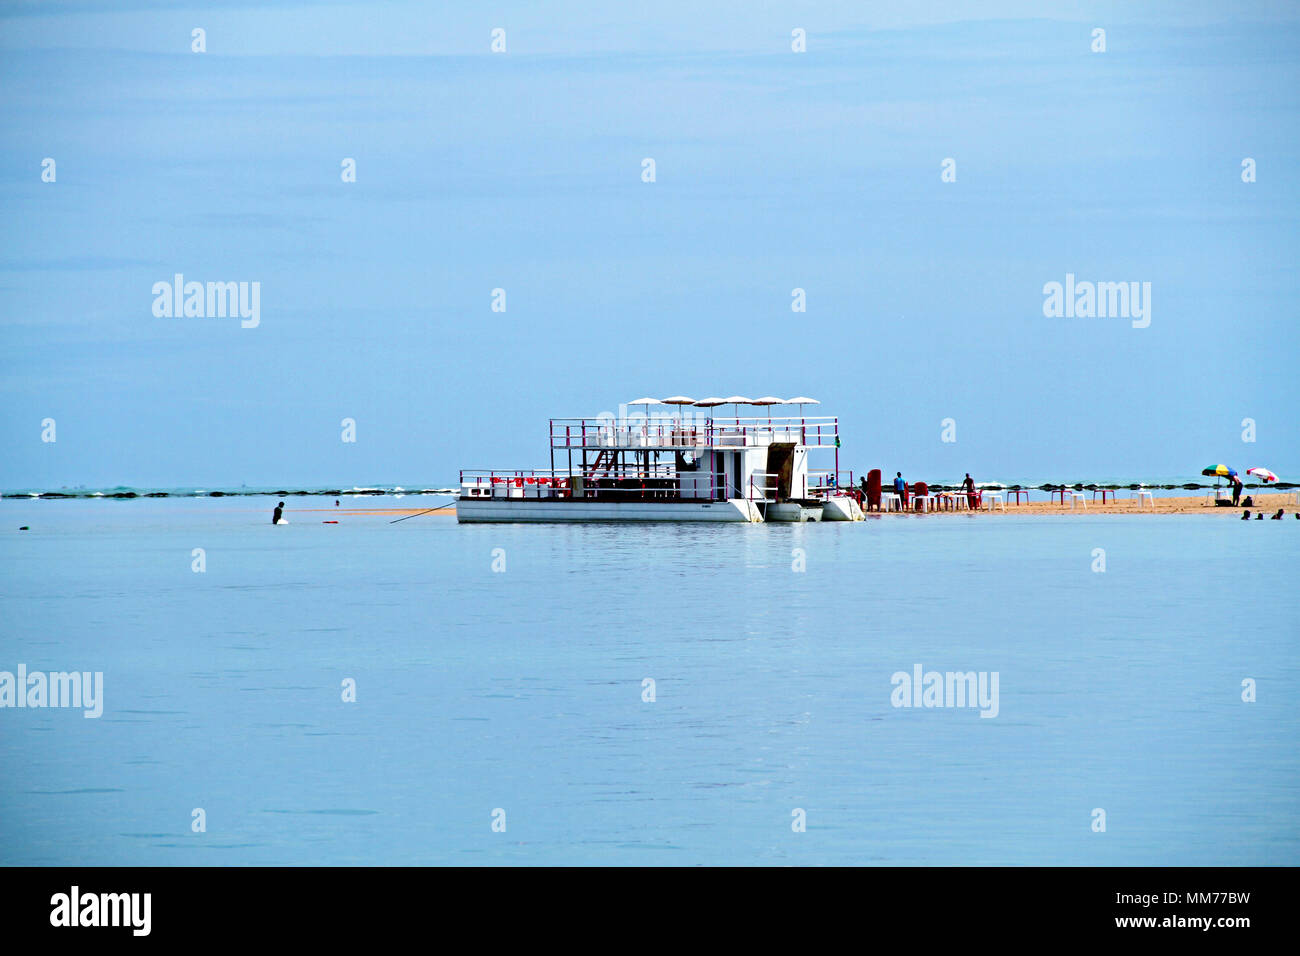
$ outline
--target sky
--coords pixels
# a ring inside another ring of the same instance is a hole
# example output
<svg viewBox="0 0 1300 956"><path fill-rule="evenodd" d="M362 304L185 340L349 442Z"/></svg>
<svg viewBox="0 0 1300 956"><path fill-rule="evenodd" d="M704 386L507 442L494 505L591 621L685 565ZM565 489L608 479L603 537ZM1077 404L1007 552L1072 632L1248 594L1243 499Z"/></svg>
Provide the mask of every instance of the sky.
<svg viewBox="0 0 1300 956"><path fill-rule="evenodd" d="M1297 216L1300 211L1300 8L1293 4L1121 3L308 3L47 2L0 5L0 488L448 485L462 468L546 466L546 420L611 412L637 396L811 395L841 421L843 468L901 470L915 480L1071 481L1197 474L1204 465L1268 466L1288 480L1300 475ZM1045 284L1081 281L1150 283L1149 326L1120 316L1045 316ZM258 282L259 318L155 316L155 282Z"/></svg>

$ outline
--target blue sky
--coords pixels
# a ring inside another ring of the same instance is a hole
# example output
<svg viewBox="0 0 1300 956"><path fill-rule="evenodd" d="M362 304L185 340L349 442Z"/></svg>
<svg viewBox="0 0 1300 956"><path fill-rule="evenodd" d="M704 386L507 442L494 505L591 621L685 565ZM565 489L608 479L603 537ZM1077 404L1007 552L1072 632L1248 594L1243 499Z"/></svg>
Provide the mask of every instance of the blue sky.
<svg viewBox="0 0 1300 956"><path fill-rule="evenodd" d="M1256 4L1245 14L1218 4L619 4L57 3L0 7L0 341L0 487L448 483L459 468L545 465L545 419L603 412L640 395L809 394L842 419L845 467L900 469L915 479L1063 480L1189 474L1218 461L1300 475L1296 323L1300 17L1290 4ZM178 272L193 280L261 282L261 325L251 330L228 318L155 318L151 287ZM1135 330L1125 318L1045 318L1043 284L1078 279L1152 283L1151 326ZM507 53L489 52L493 28L506 29ZM807 30L807 53L790 52L793 28ZM340 181L342 158L356 158L357 182ZM356 419L357 443L341 442L341 419ZM207 53L190 52L193 27L206 30ZM793 288L806 289L807 313L790 311ZM657 182L641 182L642 158L655 158ZM1106 29L1106 53L1090 52L1094 27ZM42 158L56 159L57 181L41 182ZM492 289L506 289L507 312L491 312ZM57 442L41 442L42 419L56 419ZM1243 158L1256 160L1257 182L1241 182ZM956 420L956 443L941 442L942 419ZM1255 419L1257 442L1242 443L1242 419ZM957 182L941 182L941 162L956 160Z"/></svg>

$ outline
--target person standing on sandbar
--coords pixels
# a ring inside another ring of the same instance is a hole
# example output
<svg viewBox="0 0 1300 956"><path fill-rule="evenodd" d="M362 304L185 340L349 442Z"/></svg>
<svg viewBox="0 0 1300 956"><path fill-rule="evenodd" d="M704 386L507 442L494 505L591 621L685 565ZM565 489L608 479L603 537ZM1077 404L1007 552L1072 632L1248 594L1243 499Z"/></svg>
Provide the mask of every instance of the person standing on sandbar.
<svg viewBox="0 0 1300 956"><path fill-rule="evenodd" d="M973 480L968 472L967 472L961 486L968 499L968 506L970 510L977 510L977 497Z"/></svg>

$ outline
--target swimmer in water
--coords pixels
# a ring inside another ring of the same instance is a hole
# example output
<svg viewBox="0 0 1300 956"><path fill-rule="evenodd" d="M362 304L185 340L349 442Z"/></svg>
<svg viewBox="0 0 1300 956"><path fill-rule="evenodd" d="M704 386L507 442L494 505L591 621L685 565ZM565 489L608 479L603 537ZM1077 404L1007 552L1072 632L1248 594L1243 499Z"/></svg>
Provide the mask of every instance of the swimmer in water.
<svg viewBox="0 0 1300 956"><path fill-rule="evenodd" d="M1279 508L1276 514L1272 516L1272 520L1281 520L1284 515L1284 509Z"/></svg>
<svg viewBox="0 0 1300 956"><path fill-rule="evenodd" d="M1251 515L1249 510L1244 510L1242 515L1241 520L1250 520Z"/></svg>
<svg viewBox="0 0 1300 956"><path fill-rule="evenodd" d="M273 517L273 524L278 524L281 519L284 506L284 502L280 501L274 510Z"/></svg>

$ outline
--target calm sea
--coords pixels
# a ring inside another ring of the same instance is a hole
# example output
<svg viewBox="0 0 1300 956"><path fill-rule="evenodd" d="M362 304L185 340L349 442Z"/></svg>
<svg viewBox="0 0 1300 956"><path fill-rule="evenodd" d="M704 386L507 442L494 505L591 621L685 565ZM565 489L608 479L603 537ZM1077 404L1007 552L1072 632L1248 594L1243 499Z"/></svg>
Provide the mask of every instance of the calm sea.
<svg viewBox="0 0 1300 956"><path fill-rule="evenodd" d="M1245 522L1217 516L895 517L855 524L736 526L457 526L453 519L334 515L332 499L292 499L286 527L271 527L266 500L0 501L0 671L103 671L103 716L93 720L72 709L0 709L0 862L7 864L1300 864L1300 600L1295 582L1300 520ZM998 673L997 717L971 707L894 708L892 674L922 670ZM355 702L342 701L344 681L355 681ZM1243 681L1254 681L1255 702L1243 702ZM200 808L207 832L192 832Z"/></svg>

